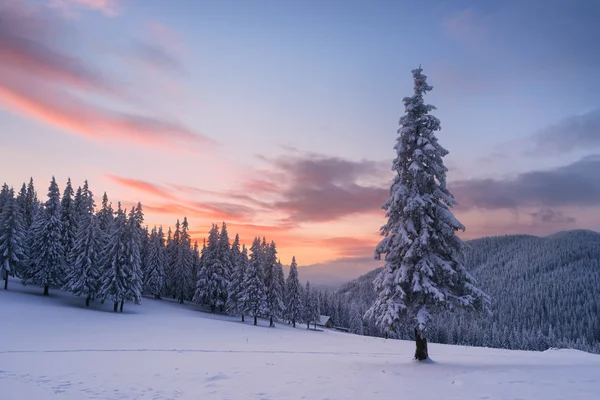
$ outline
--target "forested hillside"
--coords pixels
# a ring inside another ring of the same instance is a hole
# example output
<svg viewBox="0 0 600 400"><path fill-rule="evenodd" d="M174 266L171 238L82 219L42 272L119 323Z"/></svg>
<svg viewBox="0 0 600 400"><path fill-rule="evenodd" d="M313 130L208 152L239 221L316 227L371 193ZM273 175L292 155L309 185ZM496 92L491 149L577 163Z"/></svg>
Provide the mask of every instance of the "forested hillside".
<svg viewBox="0 0 600 400"><path fill-rule="evenodd" d="M520 349L542 350L551 347L567 347L600 353L600 233L579 230L562 232L546 237L519 235L483 238L467 242L469 246L465 261L467 267L478 281L481 288L491 296L493 315L470 315L461 312L438 319L429 335L434 342ZM361 309L367 309L375 298L372 282L379 270L375 270L342 287L339 291L351 301L356 301ZM365 320L365 333L378 335L378 331ZM409 337L409 331L399 335Z"/></svg>

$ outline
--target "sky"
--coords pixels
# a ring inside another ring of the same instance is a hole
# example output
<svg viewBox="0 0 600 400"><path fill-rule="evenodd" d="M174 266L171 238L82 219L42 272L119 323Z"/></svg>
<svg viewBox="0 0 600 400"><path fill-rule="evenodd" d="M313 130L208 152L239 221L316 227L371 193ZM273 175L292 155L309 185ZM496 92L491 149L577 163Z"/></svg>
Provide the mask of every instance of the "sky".
<svg viewBox="0 0 600 400"><path fill-rule="evenodd" d="M44 198L52 175L63 188L69 176L76 187L87 178L99 204L103 192L128 207L141 200L148 225L172 226L186 215L195 239L205 238L212 223L226 222L231 237L237 232L248 245L257 234L277 243L282 263L289 264L294 254L306 277L324 283L346 281L380 265L372 258L385 217L381 207L388 197L398 121L403 112L402 98L413 94L411 70L421 65L433 89L426 98L443 124L437 138L447 150L448 184L459 205L453 211L466 227L463 239L518 233L544 235L567 229L600 229L600 51L596 51L600 36L600 3L594 0L463 1L317 0L289 1L265 0L0 0L0 153L2 180L15 187L33 177L40 198Z"/></svg>

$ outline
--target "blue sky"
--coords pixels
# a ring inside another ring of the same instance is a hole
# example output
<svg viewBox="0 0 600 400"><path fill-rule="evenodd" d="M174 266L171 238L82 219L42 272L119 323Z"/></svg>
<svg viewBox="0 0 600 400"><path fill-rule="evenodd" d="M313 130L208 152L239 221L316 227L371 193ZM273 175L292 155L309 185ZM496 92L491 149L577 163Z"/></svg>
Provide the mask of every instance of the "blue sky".
<svg viewBox="0 0 600 400"><path fill-rule="evenodd" d="M595 1L348 1L60 0L0 1L0 110L0 157L15 167L4 172L6 182L16 186L33 175L41 195L53 173L63 185L69 175L78 184L87 178L96 191L126 203L141 200L147 207L147 223L169 225L186 214L200 239L214 221L228 220L247 242L257 233L277 240L284 263L296 253L300 263L364 271L384 218L379 206L384 200L402 99L413 91L410 70L421 64L434 89L426 99L439 108L435 114L443 121L439 139L448 150L449 180L460 205L456 212L467 227L466 238L508 233L546 234L563 229L599 229L600 182L592 175L580 180L583 169L596 168L600 142L600 52L596 50L600 35L600 4ZM320 206L327 202L341 202L340 211Z"/></svg>

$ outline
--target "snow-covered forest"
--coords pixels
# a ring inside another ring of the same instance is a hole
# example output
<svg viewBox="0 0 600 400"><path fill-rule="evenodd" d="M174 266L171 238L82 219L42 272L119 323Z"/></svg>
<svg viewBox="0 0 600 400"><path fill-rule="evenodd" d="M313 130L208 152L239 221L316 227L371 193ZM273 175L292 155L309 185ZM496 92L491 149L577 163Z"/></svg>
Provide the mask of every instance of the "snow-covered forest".
<svg viewBox="0 0 600 400"><path fill-rule="evenodd" d="M320 290L301 283L295 258L287 267L278 260L276 244L256 237L249 249L240 244L239 235L230 240L226 224L212 227L204 244L191 243L187 218L169 228L144 226L141 203L126 211L118 203L115 210L105 193L98 208L87 182L74 191L69 180L61 195L55 180L51 182L47 200L40 203L32 180L17 193L5 183L0 193L0 256L3 279L8 275L20 278L24 284L41 286L44 290L63 289L82 297L82 301L109 302L114 309L120 309L126 301L140 302L144 294L157 298L168 297L184 302L193 301L207 306L211 311L233 315L270 318L297 323L315 323L321 315L331 316L336 326L360 335L385 336L375 323L363 316L376 298L373 282L380 269L375 270L335 290ZM600 234L589 231L569 231L545 237L516 235L478 239L468 242L465 265L493 300L491 316L460 313L442 315L433 322L429 334L430 342L527 350L544 350L552 347L573 348L600 353L600 307L597 289L600 284ZM412 340L412 332L407 331L396 336Z"/></svg>
<svg viewBox="0 0 600 400"><path fill-rule="evenodd" d="M573 348L600 354L600 299L598 295L600 284L600 234L590 231L567 231L545 237L514 235L477 239L468 242L465 264L484 290L492 297L492 316L462 313L442 315L433 323L429 333L431 342L525 350L545 350L549 348ZM362 311L370 307L376 296L373 281L379 268L343 286L337 293L355 303L355 307ZM384 336L381 332L368 321L364 321L365 335ZM412 338L411 332L405 332L399 337Z"/></svg>
<svg viewBox="0 0 600 400"><path fill-rule="evenodd" d="M45 203L39 201L32 178L17 193L5 183L0 193L0 255L1 275L7 290L9 276L20 278L23 285L36 285L42 287L45 295L52 289L61 289L82 297L87 306L92 301L111 302L115 312L122 311L126 302L140 303L144 294L159 298L167 296L182 302L191 301L208 306L211 312L253 317L256 325L258 316L268 318L272 326L275 320L285 320L291 323L316 323L319 319L319 292L311 288L309 283L301 286L295 258L293 257L286 280L275 242L255 237L250 248L241 244L238 234L231 242L225 221L221 227L213 225L201 248L197 242L192 243L187 218L183 218L165 232L162 226L149 228L145 225L141 202L125 210L119 202L115 209L104 192L100 206L96 207L93 194L86 182L75 191L69 179L61 195L57 182L52 178Z"/></svg>

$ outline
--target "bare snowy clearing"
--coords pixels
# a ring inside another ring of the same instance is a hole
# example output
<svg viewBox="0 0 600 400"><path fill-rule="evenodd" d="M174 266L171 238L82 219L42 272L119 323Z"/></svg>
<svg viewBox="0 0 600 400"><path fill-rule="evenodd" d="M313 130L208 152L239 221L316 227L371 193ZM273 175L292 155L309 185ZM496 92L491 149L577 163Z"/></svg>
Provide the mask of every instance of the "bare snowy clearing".
<svg viewBox="0 0 600 400"><path fill-rule="evenodd" d="M430 344L430 353L435 362L419 363L411 361L415 343L357 336L335 332L309 332L304 325L294 329L284 323L268 329L268 321L259 321L264 326L256 327L233 318L208 314L191 305L181 306L170 301L145 299L142 306L129 305L123 313L112 313L112 304L93 303L89 310L85 308L83 299L54 291L49 298L41 296L41 288L23 287L14 280L11 291L0 291L0 307L3 317L0 351L0 398L9 400L88 399L357 399L369 398L460 399L600 399L600 356L570 350L550 351L541 353L451 346Z"/></svg>

